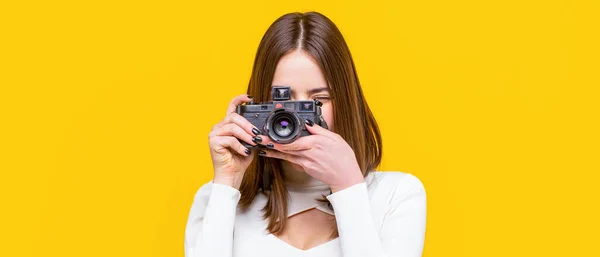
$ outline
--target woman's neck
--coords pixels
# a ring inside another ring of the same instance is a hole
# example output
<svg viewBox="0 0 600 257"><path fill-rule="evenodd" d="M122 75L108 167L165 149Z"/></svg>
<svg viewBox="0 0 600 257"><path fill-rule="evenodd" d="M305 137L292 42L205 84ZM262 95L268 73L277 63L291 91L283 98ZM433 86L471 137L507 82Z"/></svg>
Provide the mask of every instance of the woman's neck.
<svg viewBox="0 0 600 257"><path fill-rule="evenodd" d="M281 166L283 174L284 182L287 187L300 188L320 186L326 186L326 184L314 178L306 173L302 168L302 167L296 164L293 164L287 161L282 161Z"/></svg>

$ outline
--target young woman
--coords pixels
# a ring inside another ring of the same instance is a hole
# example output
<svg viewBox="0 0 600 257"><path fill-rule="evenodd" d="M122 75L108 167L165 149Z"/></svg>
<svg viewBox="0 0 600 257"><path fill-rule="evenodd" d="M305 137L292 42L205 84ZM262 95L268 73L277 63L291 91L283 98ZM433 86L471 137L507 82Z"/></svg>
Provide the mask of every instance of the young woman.
<svg viewBox="0 0 600 257"><path fill-rule="evenodd" d="M209 142L214 170L214 179L201 187L196 194L190 212L185 233L185 253L187 257L209 256L213 257L252 256L335 256L346 257L421 256L424 241L426 212L426 195L422 183L413 175L401 172L382 172L374 171L381 161L382 145L379 129L363 95L350 52L339 30L328 18L318 12L285 14L272 24L260 42L246 95L237 96L231 102L224 119L213 127L209 135ZM322 104L322 116L328 126L328 130L307 119L303 125L310 134L287 144L278 144L236 112L237 106L249 102L270 102L272 86L291 86L291 101L318 99ZM252 146L260 145L267 148L244 147L240 140Z"/></svg>

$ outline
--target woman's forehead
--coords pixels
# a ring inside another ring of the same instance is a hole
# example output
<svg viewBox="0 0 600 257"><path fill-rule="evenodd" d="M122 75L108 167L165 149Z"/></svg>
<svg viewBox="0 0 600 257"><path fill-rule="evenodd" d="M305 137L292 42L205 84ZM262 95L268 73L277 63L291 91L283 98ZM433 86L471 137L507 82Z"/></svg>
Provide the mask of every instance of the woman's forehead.
<svg viewBox="0 0 600 257"><path fill-rule="evenodd" d="M327 84L320 68L307 54L302 51L295 51L285 55L285 56L281 58L277 65L273 80L272 85L283 85L292 87L292 93L306 93L317 90L323 91L322 90L327 88Z"/></svg>

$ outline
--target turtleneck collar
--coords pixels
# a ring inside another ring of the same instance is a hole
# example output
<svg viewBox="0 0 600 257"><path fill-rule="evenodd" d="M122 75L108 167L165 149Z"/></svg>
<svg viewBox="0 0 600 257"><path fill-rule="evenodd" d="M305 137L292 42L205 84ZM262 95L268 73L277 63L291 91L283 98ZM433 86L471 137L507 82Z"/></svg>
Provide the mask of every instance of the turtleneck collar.
<svg viewBox="0 0 600 257"><path fill-rule="evenodd" d="M288 166L287 169L282 169L283 171L284 183L288 191L288 217L301 212L314 208L320 210L329 214L334 215L333 209L325 202L316 201L330 194L330 186L312 177L303 171L295 170Z"/></svg>

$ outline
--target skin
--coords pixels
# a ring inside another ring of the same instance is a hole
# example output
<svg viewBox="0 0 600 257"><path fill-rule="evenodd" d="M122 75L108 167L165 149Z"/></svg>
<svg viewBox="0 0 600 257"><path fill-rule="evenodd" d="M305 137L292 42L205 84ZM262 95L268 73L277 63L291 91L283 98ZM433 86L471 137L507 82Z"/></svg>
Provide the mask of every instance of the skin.
<svg viewBox="0 0 600 257"><path fill-rule="evenodd" d="M338 134L334 133L333 114L333 108L324 75L317 64L302 50L296 50L283 56L278 63L272 85L286 85L291 87L292 93L291 100L308 100L317 99L323 103L322 114L330 129L325 129L317 125L306 126L311 135L302 137L290 144L279 144L272 142L267 136L262 136L261 144L273 144L274 148L270 150L264 150L264 156L281 160L283 169L296 180L306 179L312 177L329 185L334 193L364 181L363 177L352 149ZM252 145L257 145L251 139L256 136L252 133L253 125L241 116L235 113L236 106L253 100L246 95L241 95L236 97L230 102L226 116L222 121L215 125L209 135L209 143L214 172L213 183L224 184L239 189L244 172L252 160L253 156L245 152L246 148L237 141L238 138ZM289 218L282 234L278 235L279 238L300 249L307 249L328 241L335 222L330 215L312 208Z"/></svg>

